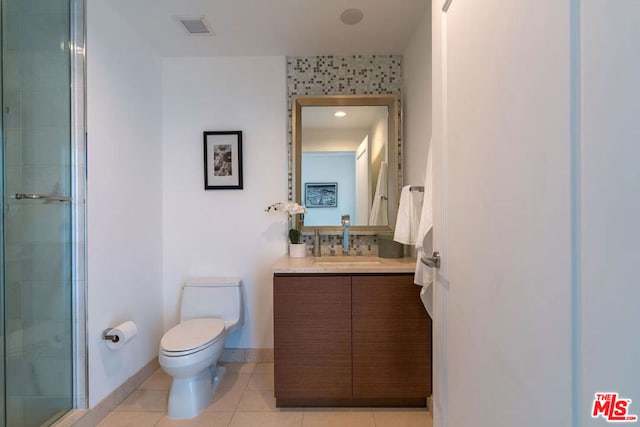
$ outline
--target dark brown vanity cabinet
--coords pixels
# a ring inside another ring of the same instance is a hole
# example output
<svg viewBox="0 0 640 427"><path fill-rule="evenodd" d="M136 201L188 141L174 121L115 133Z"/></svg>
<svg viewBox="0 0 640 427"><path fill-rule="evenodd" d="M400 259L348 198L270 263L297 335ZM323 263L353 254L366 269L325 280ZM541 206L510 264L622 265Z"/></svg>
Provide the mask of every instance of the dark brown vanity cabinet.
<svg viewBox="0 0 640 427"><path fill-rule="evenodd" d="M431 391L431 321L419 298L420 288L413 284L413 274L351 275L304 275L277 274L274 278L274 330L275 394L277 406L424 406Z"/></svg>

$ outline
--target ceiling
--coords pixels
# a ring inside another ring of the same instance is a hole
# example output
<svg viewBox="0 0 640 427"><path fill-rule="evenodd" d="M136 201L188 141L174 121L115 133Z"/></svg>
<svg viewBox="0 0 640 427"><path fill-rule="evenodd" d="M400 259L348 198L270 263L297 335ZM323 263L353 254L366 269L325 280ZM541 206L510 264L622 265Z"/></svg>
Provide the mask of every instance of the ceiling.
<svg viewBox="0 0 640 427"><path fill-rule="evenodd" d="M316 106L306 106L302 108L302 129L369 129L381 117L387 114L387 106L336 106L324 107ZM338 111L346 112L346 116L341 118L335 117L334 113Z"/></svg>
<svg viewBox="0 0 640 427"><path fill-rule="evenodd" d="M201 56L283 56L402 54L412 33L426 10L428 0L108 0L117 13L132 25L162 57ZM178 17L203 17L215 35L189 35L178 21ZM345 25L340 20L340 13L349 8L358 8L364 12L364 19L357 25Z"/></svg>

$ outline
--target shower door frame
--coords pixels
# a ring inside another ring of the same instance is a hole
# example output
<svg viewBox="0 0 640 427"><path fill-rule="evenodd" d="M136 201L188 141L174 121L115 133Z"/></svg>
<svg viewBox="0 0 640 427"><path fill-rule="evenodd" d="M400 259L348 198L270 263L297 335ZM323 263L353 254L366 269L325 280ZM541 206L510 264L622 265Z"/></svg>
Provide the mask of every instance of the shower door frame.
<svg viewBox="0 0 640 427"><path fill-rule="evenodd" d="M87 409L89 400L88 381L87 302L86 246L86 180L87 176L86 163L87 154L86 136L86 0L70 0L70 25L71 97L71 154L72 158L71 183L72 207L71 211L72 231L72 312L73 319L72 328L73 388L72 386L73 409Z"/></svg>

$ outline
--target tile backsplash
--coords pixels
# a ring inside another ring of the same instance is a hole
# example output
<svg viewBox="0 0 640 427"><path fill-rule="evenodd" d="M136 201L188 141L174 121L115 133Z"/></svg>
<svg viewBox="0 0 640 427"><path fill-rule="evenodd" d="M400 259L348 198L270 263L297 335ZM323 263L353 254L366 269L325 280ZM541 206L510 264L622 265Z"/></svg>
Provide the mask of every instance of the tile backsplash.
<svg viewBox="0 0 640 427"><path fill-rule="evenodd" d="M378 251L377 235L352 235L350 232L349 239L349 255L358 256L378 256ZM321 253L322 256L338 256L342 255L343 239L343 235L320 235ZM314 235L302 235L302 243L307 243L307 256L313 256L314 244Z"/></svg>

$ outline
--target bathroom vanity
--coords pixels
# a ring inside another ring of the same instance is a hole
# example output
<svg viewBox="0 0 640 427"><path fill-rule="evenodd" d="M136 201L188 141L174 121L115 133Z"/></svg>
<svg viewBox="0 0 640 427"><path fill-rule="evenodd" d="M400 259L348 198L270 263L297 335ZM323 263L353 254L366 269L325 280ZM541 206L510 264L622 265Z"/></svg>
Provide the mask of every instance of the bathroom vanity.
<svg viewBox="0 0 640 427"><path fill-rule="evenodd" d="M274 349L276 406L425 406L427 397L431 395L431 321L420 300L420 287L413 283L414 259L386 259L375 257L359 257L293 258L285 257L274 266Z"/></svg>

